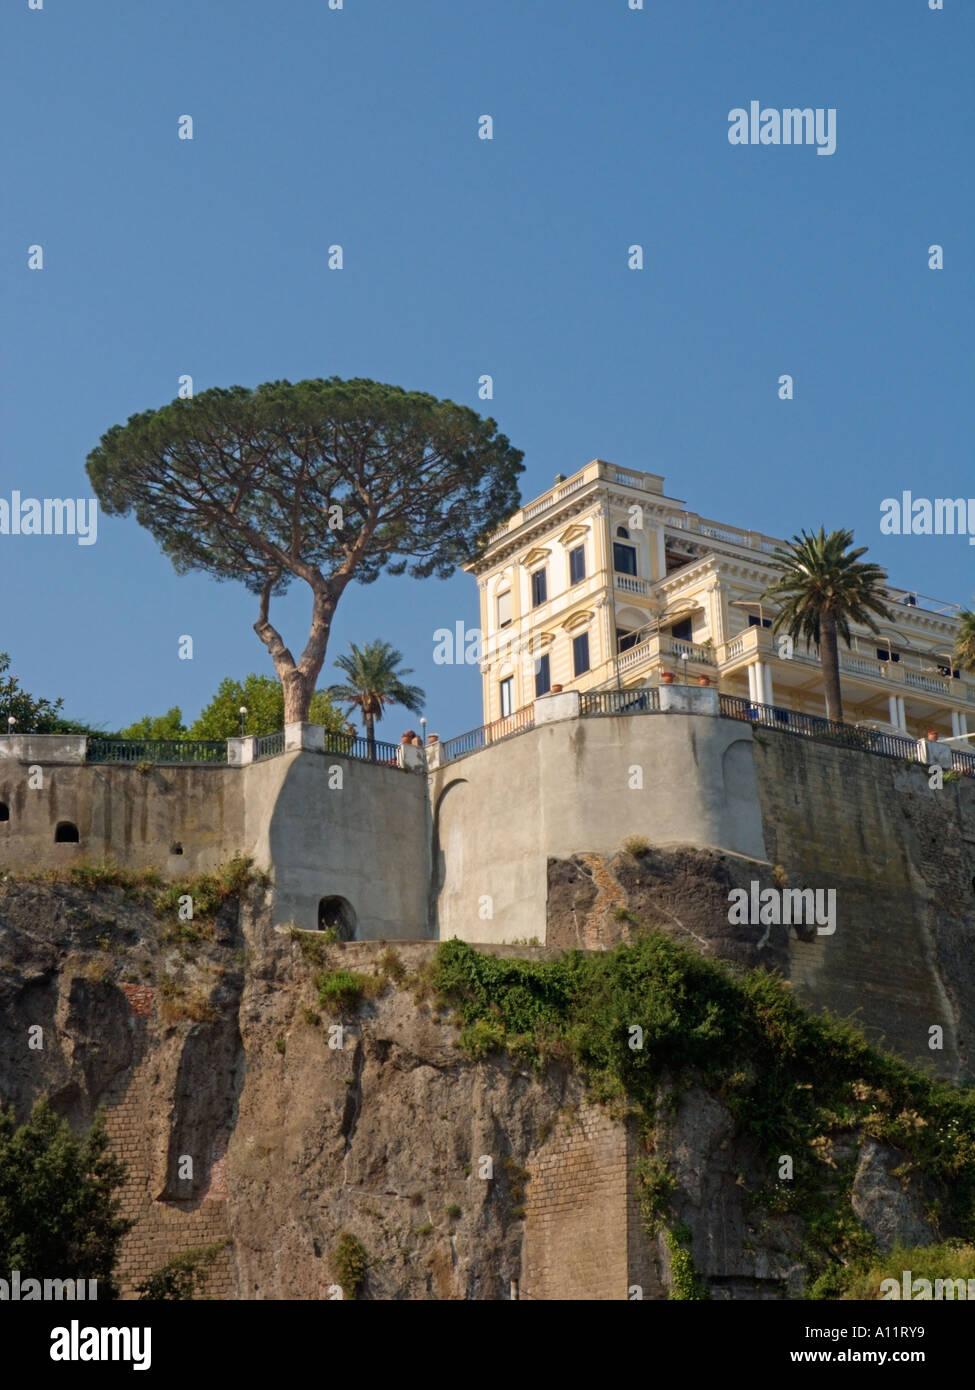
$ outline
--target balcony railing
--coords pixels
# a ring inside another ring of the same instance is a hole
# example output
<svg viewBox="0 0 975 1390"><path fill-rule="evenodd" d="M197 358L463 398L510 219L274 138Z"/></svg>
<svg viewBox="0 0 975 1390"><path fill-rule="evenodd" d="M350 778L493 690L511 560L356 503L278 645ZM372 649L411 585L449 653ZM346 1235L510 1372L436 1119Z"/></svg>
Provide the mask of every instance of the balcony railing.
<svg viewBox="0 0 975 1390"><path fill-rule="evenodd" d="M254 760L280 755L285 751L285 738L284 731L258 737L255 742Z"/></svg>
<svg viewBox="0 0 975 1390"><path fill-rule="evenodd" d="M712 648L681 639L675 639L668 634L658 633L618 654L618 667L620 672L632 670L637 667L660 660L665 657L676 658L678 662L687 661L701 665L715 666L715 655Z"/></svg>
<svg viewBox="0 0 975 1390"><path fill-rule="evenodd" d="M615 573L614 577L615 585L621 592L643 596L649 596L653 587L651 581L620 573Z"/></svg>
<svg viewBox="0 0 975 1390"><path fill-rule="evenodd" d="M644 687L619 690L605 690L586 692L581 695L581 712L583 716L613 715L659 711L659 691L657 687Z"/></svg>
<svg viewBox="0 0 975 1390"><path fill-rule="evenodd" d="M756 532L709 520L692 513L685 513L669 517L666 524L674 529L699 534L709 539L713 539L769 554L779 548L780 542Z"/></svg>
<svg viewBox="0 0 975 1390"><path fill-rule="evenodd" d="M529 729L534 726L534 704L527 706L511 715L474 729L465 734L440 744L440 763L445 763Z"/></svg>
<svg viewBox="0 0 975 1390"><path fill-rule="evenodd" d="M934 655L926 661L923 655L913 657L906 653L898 654L898 660L884 659L867 653L856 646L851 650L841 648L839 654L840 669L854 675L866 676L892 684L903 684L940 696L975 703L975 687L960 679L937 674ZM777 639L768 628L754 626L748 628L718 649L721 667L744 658L775 658L777 653ZM806 650L804 644L796 643L791 661L821 669L820 657L812 650Z"/></svg>
<svg viewBox="0 0 975 1390"><path fill-rule="evenodd" d="M847 724L782 708L755 703L746 699L722 694L719 698L719 708L722 715L747 722L870 752L913 762L918 760L917 740L907 736L896 735L864 726Z"/></svg>

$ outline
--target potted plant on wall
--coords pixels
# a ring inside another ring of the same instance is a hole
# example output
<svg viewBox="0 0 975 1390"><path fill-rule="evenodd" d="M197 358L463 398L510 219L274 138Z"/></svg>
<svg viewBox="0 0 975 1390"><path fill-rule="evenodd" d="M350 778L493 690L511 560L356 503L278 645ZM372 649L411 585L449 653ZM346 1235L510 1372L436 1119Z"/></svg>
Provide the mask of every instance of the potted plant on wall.
<svg viewBox="0 0 975 1390"><path fill-rule="evenodd" d="M660 676L660 680L662 684L673 684L676 678L674 672L667 670L662 670Z"/></svg>
<svg viewBox="0 0 975 1390"><path fill-rule="evenodd" d="M703 673L698 676L698 685L702 687L707 687L711 685L711 678Z"/></svg>

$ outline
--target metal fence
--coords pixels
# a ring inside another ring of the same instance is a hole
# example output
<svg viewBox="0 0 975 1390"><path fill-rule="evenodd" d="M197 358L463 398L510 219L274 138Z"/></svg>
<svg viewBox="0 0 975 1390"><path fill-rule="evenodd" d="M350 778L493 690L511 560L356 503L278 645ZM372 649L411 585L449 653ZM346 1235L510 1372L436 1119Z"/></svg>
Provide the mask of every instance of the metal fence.
<svg viewBox="0 0 975 1390"><path fill-rule="evenodd" d="M285 750L285 738L284 731L257 737L254 746L254 756L255 760L281 755Z"/></svg>
<svg viewBox="0 0 975 1390"><path fill-rule="evenodd" d="M400 745L376 740L372 744L364 737L326 731L324 737L324 752L335 753L356 759L386 765L397 765Z"/></svg>
<svg viewBox="0 0 975 1390"><path fill-rule="evenodd" d="M952 770L957 771L969 776L975 777L975 754L954 749L952 749Z"/></svg>
<svg viewBox="0 0 975 1390"><path fill-rule="evenodd" d="M720 711L722 715L755 724L903 760L918 762L918 741L907 735L899 735L863 726L854 725L753 702L743 698L721 694L719 698ZM952 751L952 767L975 776L975 756Z"/></svg>
<svg viewBox="0 0 975 1390"><path fill-rule="evenodd" d="M453 739L441 743L441 763L450 761L524 731L534 726L534 706L530 705L512 715L479 727Z"/></svg>
<svg viewBox="0 0 975 1390"><path fill-rule="evenodd" d="M643 687L645 688L586 692L581 695L581 712L582 716L624 714L646 712L654 712L659 710L659 692L657 687Z"/></svg>
<svg viewBox="0 0 975 1390"><path fill-rule="evenodd" d="M142 740L89 738L86 751L86 761L90 763L173 764L227 764L227 744L225 740L197 740L185 739L163 740Z"/></svg>

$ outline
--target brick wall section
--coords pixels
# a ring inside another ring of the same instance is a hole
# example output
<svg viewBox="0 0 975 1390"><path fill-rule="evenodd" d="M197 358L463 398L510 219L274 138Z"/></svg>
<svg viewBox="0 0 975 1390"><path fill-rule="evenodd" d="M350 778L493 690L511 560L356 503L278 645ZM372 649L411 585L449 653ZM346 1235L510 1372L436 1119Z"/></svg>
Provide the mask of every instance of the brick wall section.
<svg viewBox="0 0 975 1390"><path fill-rule="evenodd" d="M225 1168L228 1135L214 1143L209 1187L202 1200L193 1204L155 1201L152 1174L158 1170L158 1155L153 1153L148 1111L152 1103L152 1073L158 1069L158 1059L151 1057L130 1076L123 1092L106 1100L106 1126L114 1153L125 1163L129 1174L120 1194L122 1215L137 1223L123 1240L116 1275L124 1298L135 1298L134 1287L176 1254L229 1238L226 1210L227 1190ZM238 1293L231 1246L226 1246L212 1266L205 1293L213 1299L235 1299ZM147 986L122 985L134 1015L148 1018L153 1012L155 991Z"/></svg>
<svg viewBox="0 0 975 1390"><path fill-rule="evenodd" d="M630 1281L627 1265L629 1204L628 1189L628 1146L626 1129L598 1108L582 1104L575 1118L562 1120L528 1165L532 1177L527 1188L526 1221L520 1298L535 1300L625 1300Z"/></svg>
<svg viewBox="0 0 975 1390"><path fill-rule="evenodd" d="M118 986L126 996L129 1002L131 1012L138 1017L151 1017L153 1013L155 996L155 989L150 986L141 986L128 983L122 983Z"/></svg>

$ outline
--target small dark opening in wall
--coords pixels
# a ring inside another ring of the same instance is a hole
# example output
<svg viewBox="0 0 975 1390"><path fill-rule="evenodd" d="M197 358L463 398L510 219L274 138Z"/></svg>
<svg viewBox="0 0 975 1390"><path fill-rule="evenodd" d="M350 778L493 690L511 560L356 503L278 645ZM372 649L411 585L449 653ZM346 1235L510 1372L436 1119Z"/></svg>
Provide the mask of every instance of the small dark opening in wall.
<svg viewBox="0 0 975 1390"><path fill-rule="evenodd" d="M7 803L0 801L0 822L5 822L10 820L9 809Z"/></svg>
<svg viewBox="0 0 975 1390"><path fill-rule="evenodd" d="M64 821L57 824L55 835L55 843L80 843L80 836L77 826L73 823Z"/></svg>
<svg viewBox="0 0 975 1390"><path fill-rule="evenodd" d="M320 900L318 910L318 930L335 929L338 940L349 941L354 939L356 928L356 915L350 903L345 898L337 896L327 896Z"/></svg>
<svg viewBox="0 0 975 1390"><path fill-rule="evenodd" d="M172 855L181 856L183 853L183 848L181 842L175 841L170 846L170 852Z"/></svg>

